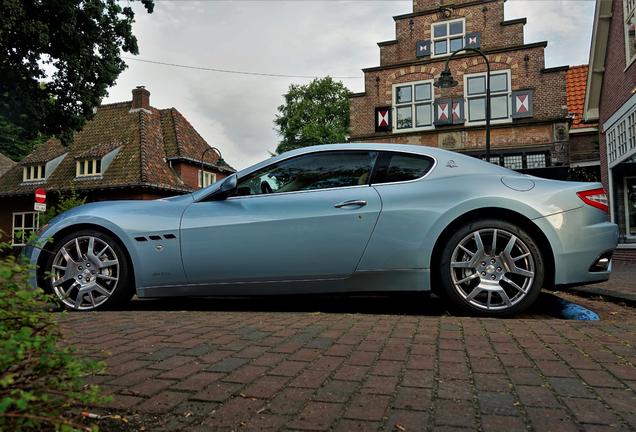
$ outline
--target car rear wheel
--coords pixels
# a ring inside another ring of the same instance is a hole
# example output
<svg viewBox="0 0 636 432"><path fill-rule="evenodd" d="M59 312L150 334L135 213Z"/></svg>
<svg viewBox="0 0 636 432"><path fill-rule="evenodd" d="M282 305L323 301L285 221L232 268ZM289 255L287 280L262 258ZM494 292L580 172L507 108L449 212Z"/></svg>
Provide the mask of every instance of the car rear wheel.
<svg viewBox="0 0 636 432"><path fill-rule="evenodd" d="M513 316L523 311L533 303L539 294L544 281L544 262L539 247L529 234L516 225L502 220L483 219L468 223L455 232L448 241L442 253L441 262L441 276L444 292L449 299L464 312L480 316L502 317Z"/></svg>
<svg viewBox="0 0 636 432"><path fill-rule="evenodd" d="M47 288L50 293L56 295L66 309L86 311L114 308L130 300L135 292L130 279L129 265L124 252L119 243L108 235L99 231L84 230L68 235L56 244L46 266L46 271L51 274L47 277Z"/></svg>

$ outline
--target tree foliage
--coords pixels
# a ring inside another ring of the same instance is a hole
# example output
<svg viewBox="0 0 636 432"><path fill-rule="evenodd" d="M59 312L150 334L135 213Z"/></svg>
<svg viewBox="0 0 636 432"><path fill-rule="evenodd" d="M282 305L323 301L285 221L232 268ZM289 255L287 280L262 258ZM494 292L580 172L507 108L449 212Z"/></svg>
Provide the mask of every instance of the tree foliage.
<svg viewBox="0 0 636 432"><path fill-rule="evenodd" d="M84 384L82 376L103 371L104 364L78 358L77 349L64 343L64 335L50 310L53 305L53 296L44 294L40 289L35 290L29 286L29 272L34 270L33 265L17 260L11 255L0 261L0 431L26 431L41 430L42 426L52 426L57 430L65 431L84 430L96 430L72 422L65 414L67 408L72 404L92 405L110 402L113 398L100 396L98 387ZM9 247L5 242L0 247Z"/></svg>
<svg viewBox="0 0 636 432"><path fill-rule="evenodd" d="M336 82L330 77L317 78L307 85L290 85L288 93L284 94L285 104L278 107L279 114L274 121L278 135L282 138L276 150L277 154L295 149L314 145L345 142L347 136L349 132L349 102L348 95L350 91L340 82Z"/></svg>
<svg viewBox="0 0 636 432"><path fill-rule="evenodd" d="M98 106L101 98L107 95L107 89L113 85L120 74L127 66L121 57L121 50L133 54L138 54L137 40L132 32L134 13L131 7L121 7L117 0L3 0L0 5L0 119L15 126L20 140L32 140L40 133L46 136L57 135L65 145L72 141L73 131L81 130L86 121L94 117L93 108ZM149 13L154 9L153 0L141 0Z"/></svg>

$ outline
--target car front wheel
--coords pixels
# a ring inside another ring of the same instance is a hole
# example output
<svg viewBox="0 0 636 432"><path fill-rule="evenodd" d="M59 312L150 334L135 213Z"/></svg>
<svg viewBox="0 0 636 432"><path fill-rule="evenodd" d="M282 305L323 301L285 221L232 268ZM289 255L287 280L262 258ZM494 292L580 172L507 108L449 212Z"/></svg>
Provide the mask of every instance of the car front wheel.
<svg viewBox="0 0 636 432"><path fill-rule="evenodd" d="M134 292L130 282L128 261L122 249L117 242L108 235L98 231L87 230L76 232L67 236L56 244L46 266L47 276L47 288L49 292L56 295L61 303L68 309L83 311L114 308L130 300Z"/></svg>
<svg viewBox="0 0 636 432"><path fill-rule="evenodd" d="M530 235L516 225L502 220L477 220L465 225L455 232L448 241L442 253L441 262L441 273L444 292L453 303L465 312L479 316L502 317L513 316L523 311L535 301L540 292L544 279L544 262L539 248Z"/></svg>

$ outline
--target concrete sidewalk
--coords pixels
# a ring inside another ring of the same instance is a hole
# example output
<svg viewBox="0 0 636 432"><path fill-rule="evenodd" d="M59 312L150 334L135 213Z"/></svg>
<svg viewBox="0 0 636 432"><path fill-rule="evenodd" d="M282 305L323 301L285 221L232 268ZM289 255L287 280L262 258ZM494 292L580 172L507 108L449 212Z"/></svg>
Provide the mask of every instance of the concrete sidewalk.
<svg viewBox="0 0 636 432"><path fill-rule="evenodd" d="M63 327L77 333L67 341L90 352L90 357L107 361L106 374L89 378L87 382L99 384L116 399L109 407L88 407L89 412L118 415L122 418L97 421L102 431L176 430L199 431L236 430L370 431L471 430L494 431L595 431L636 429L636 314L627 307L619 312L602 312L609 320L593 322L564 321L555 319L518 319L504 320L406 315L222 311L134 311L70 314L62 320Z"/></svg>

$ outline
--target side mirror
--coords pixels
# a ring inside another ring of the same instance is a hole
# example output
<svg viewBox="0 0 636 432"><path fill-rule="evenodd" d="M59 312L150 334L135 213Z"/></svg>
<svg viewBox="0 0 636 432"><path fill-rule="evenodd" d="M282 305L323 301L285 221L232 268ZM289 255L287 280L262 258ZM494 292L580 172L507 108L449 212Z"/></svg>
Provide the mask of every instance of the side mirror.
<svg viewBox="0 0 636 432"><path fill-rule="evenodd" d="M225 193L230 192L236 189L237 189L237 178L236 174L231 175L225 179L220 188L220 192Z"/></svg>
<svg viewBox="0 0 636 432"><path fill-rule="evenodd" d="M219 200L223 200L229 197L236 195L238 190L237 185L237 174L232 174L224 180L220 187L208 200L218 201Z"/></svg>

